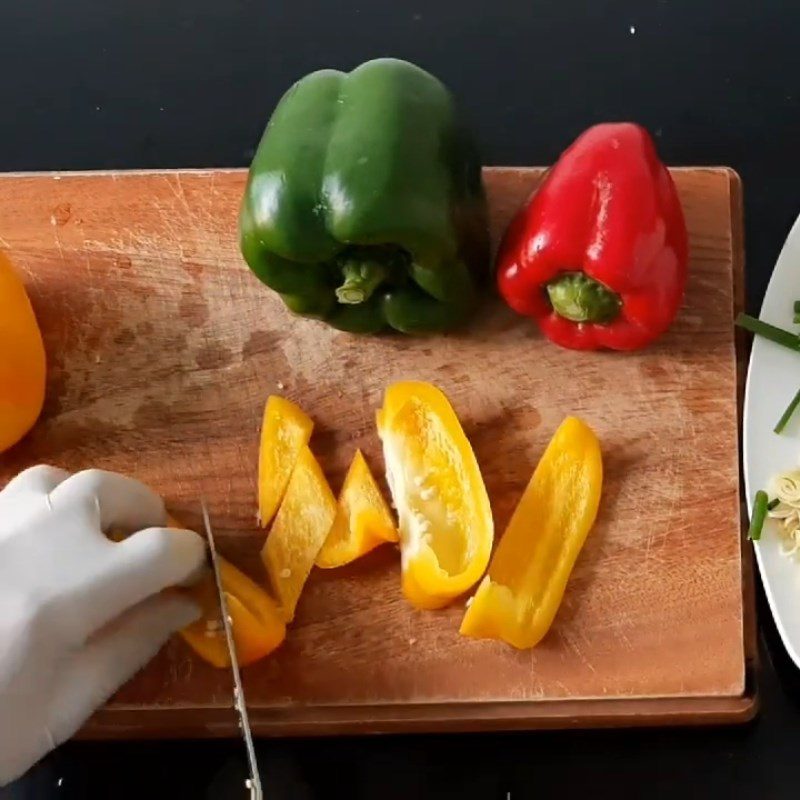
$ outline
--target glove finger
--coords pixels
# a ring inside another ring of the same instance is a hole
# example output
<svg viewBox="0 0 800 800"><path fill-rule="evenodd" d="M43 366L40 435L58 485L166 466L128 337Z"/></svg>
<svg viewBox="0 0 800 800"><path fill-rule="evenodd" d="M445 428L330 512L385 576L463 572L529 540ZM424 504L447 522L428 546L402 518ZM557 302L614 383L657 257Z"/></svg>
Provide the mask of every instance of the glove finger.
<svg viewBox="0 0 800 800"><path fill-rule="evenodd" d="M115 473L96 469L90 469L78 473L61 483L50 495L52 507L64 509L96 498L100 516L100 527L104 532L117 527L127 532L165 524L166 512L162 498L146 485L132 478Z"/></svg>
<svg viewBox="0 0 800 800"><path fill-rule="evenodd" d="M91 583L77 592L73 599L75 606L69 617L80 627L75 632L73 641L83 642L113 619L166 588L186 582L199 575L206 561L206 548L204 540L193 531L183 529L147 528L112 546L103 569Z"/></svg>
<svg viewBox="0 0 800 800"><path fill-rule="evenodd" d="M54 743L58 745L73 735L95 710L154 656L172 633L196 620L200 615L200 609L189 600L176 594L152 597L130 610L103 629L69 660L60 673L54 692L48 727Z"/></svg>
<svg viewBox="0 0 800 800"><path fill-rule="evenodd" d="M8 482L2 492L2 496L4 500L21 493L49 494L60 484L70 477L70 472L53 466L42 464L27 469L17 475Z"/></svg>

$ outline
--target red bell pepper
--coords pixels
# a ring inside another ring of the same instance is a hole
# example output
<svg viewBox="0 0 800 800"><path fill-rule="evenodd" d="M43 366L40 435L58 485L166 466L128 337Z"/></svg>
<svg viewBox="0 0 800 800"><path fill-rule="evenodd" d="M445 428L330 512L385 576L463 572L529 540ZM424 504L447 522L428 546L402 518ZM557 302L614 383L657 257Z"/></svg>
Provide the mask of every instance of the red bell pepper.
<svg viewBox="0 0 800 800"><path fill-rule="evenodd" d="M567 348L635 350L653 341L668 329L682 302L687 277L688 239L682 210L672 178L658 157L652 140L646 130L632 123L608 123L589 128L566 150L507 230L498 255L498 283L500 292L512 310L535 319L546 337Z"/></svg>

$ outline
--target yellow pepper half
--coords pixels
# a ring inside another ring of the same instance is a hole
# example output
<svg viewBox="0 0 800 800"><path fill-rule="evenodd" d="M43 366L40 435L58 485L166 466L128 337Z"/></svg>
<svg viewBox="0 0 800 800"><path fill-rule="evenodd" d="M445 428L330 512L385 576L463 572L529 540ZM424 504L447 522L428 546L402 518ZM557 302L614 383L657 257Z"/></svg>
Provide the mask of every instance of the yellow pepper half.
<svg viewBox="0 0 800 800"><path fill-rule="evenodd" d="M516 648L523 649L535 646L548 631L562 600L566 585L578 555L595 520L601 495L603 472L600 445L594 432L581 420L569 416L558 428L540 461L514 513L493 557L488 574L481 583L464 616L460 630L463 635L478 638L502 639Z"/></svg>
<svg viewBox="0 0 800 800"><path fill-rule="evenodd" d="M330 531L336 515L337 505L336 500L318 463L308 447L304 446L301 451L290 477L286 491L272 527L261 553L262 559L279 602L284 620L288 622L293 619L297 603L305 583L317 557Z"/></svg>
<svg viewBox="0 0 800 800"><path fill-rule="evenodd" d="M357 450L346 476L339 498L335 520L326 540L316 559L316 565L322 568L335 568L349 563L386 542L397 542L399 538L389 508L361 451Z"/></svg>
<svg viewBox="0 0 800 800"><path fill-rule="evenodd" d="M286 630L284 621L275 602L261 587L223 558L218 556L220 575L229 615L238 661L242 667L261 659L277 648L285 640ZM179 633L198 655L214 666L221 668L229 666L230 661L224 629L221 618L219 601L213 573L209 572L196 586L181 591L201 606L202 617Z"/></svg>
<svg viewBox="0 0 800 800"><path fill-rule="evenodd" d="M313 421L295 404L279 396L270 396L265 406L261 432L258 475L258 510L261 527L266 527L272 519L286 490L293 469L302 449L309 441L313 428Z"/></svg>
<svg viewBox="0 0 800 800"><path fill-rule="evenodd" d="M424 609L440 608L470 588L484 573L490 556L493 539L493 522L488 495L472 448L449 401L439 389L424 382L401 382L387 388L382 409L377 414L378 431L382 440L389 486L398 512L402 560L402 584L404 595L414 606Z"/></svg>

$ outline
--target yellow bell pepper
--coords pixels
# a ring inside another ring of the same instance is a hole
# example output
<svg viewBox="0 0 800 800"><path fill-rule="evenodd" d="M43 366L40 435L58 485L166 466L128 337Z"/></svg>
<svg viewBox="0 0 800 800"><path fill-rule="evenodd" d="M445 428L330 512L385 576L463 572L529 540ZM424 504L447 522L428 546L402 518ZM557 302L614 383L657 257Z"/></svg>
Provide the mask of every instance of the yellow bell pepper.
<svg viewBox="0 0 800 800"><path fill-rule="evenodd" d="M603 469L599 442L593 431L579 419L568 416L557 430L540 461L514 513L493 557L488 573L468 607L459 631L464 635L477 638L501 639L522 650L535 646L548 631L562 600L566 585L577 557L595 520L601 496Z"/></svg>
<svg viewBox="0 0 800 800"><path fill-rule="evenodd" d="M259 520L262 527L266 527L272 519L285 493L291 474L302 448L309 442L313 428L313 422L297 405L283 398L270 395L265 406L261 432L258 475Z"/></svg>
<svg viewBox="0 0 800 800"><path fill-rule="evenodd" d="M46 376L46 358L41 334L29 299L21 279L8 259L0 252L0 453L9 448L21 439L35 423L40 414L44 401Z"/></svg>
<svg viewBox="0 0 800 800"><path fill-rule="evenodd" d="M304 446L301 450L276 517L261 554L273 588L278 599L284 620L288 622L293 619L298 600L319 552L327 537L335 518L337 507L336 500L318 463L308 447Z"/></svg>
<svg viewBox="0 0 800 800"><path fill-rule="evenodd" d="M420 382L401 382L387 388L382 409L377 414L378 431L382 441L389 485L398 514L402 562L402 584L404 595L416 607L426 609L440 608L470 588L484 573L490 556L493 539L493 522L488 495L473 451L454 411L444 394L434 386Z"/></svg>
<svg viewBox="0 0 800 800"><path fill-rule="evenodd" d="M286 631L285 624L276 604L261 587L223 558L218 556L221 581L231 622L231 626L238 659L242 667L261 659L277 648L285 640ZM203 612L201 618L179 632L182 637L204 660L219 668L227 667L230 663L225 634L220 615L220 606L213 573L209 572L196 586L181 591L199 604Z"/></svg>
<svg viewBox="0 0 800 800"><path fill-rule="evenodd" d="M335 568L349 563L386 542L397 542L399 538L388 506L360 450L357 450L346 476L339 498L335 520L326 540L316 559L316 565L322 568Z"/></svg>

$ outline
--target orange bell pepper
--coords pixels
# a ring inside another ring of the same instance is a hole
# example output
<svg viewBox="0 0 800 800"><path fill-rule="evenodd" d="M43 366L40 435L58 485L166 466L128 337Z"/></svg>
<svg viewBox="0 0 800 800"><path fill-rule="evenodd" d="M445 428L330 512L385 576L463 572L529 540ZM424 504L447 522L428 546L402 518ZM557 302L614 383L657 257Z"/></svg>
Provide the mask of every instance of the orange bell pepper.
<svg viewBox="0 0 800 800"><path fill-rule="evenodd" d="M46 375L46 357L40 330L22 280L6 256L0 253L0 453L17 443L30 429L39 417L44 402Z"/></svg>
<svg viewBox="0 0 800 800"><path fill-rule="evenodd" d="M339 498L335 520L325 542L316 559L316 565L322 568L335 568L349 563L386 542L397 542L399 538L388 506L360 450L357 450L346 476Z"/></svg>
<svg viewBox="0 0 800 800"><path fill-rule="evenodd" d="M469 604L460 629L463 635L479 638L501 639L519 649L534 647L548 631L561 602L571 571L596 517L602 489L603 468L599 442L593 431L579 419L569 416L557 430L540 461L501 539L486 576Z"/></svg>
<svg viewBox="0 0 800 800"><path fill-rule="evenodd" d="M403 382L389 386L377 418L379 435L382 439L389 486L398 512L402 562L402 587L406 598L417 608L439 608L466 591L481 577L489 561L494 529L489 499L475 456L452 407L443 393L429 383Z"/></svg>
<svg viewBox="0 0 800 800"><path fill-rule="evenodd" d="M259 517L261 526L266 527L272 519L286 490L291 474L302 448L308 443L313 429L313 422L297 405L283 398L276 396L269 396L264 410L261 434L258 475Z"/></svg>
<svg viewBox="0 0 800 800"><path fill-rule="evenodd" d="M238 660L242 667L261 659L277 648L285 640L286 631L285 624L276 604L266 592L246 575L224 559L218 556L218 561L222 585L226 600ZM188 589L180 590L200 605L203 613L201 618L179 632L182 637L202 658L214 666L221 668L229 666L230 661L224 629L221 618L219 601L213 573L209 572L197 585Z"/></svg>
<svg viewBox="0 0 800 800"><path fill-rule="evenodd" d="M271 584L278 599L284 620L288 623L293 619L298 600L319 552L327 537L336 516L336 500L318 463L308 447L304 446L301 451L290 477L286 491L272 527L261 553Z"/></svg>

